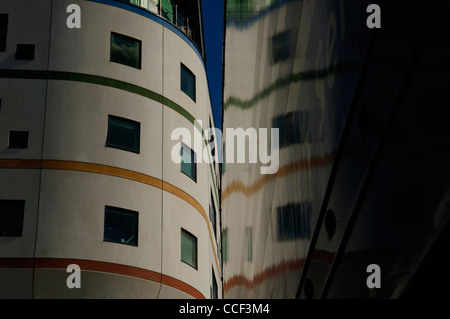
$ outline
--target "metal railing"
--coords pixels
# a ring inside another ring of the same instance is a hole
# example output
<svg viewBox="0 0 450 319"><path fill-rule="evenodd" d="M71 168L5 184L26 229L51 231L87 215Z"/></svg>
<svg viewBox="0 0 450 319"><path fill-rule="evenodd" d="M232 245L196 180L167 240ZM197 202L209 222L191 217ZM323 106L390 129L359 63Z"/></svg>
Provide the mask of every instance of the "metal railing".
<svg viewBox="0 0 450 319"><path fill-rule="evenodd" d="M168 21L175 26L185 34L191 39L193 40L193 31L190 27L189 23L189 19L179 7L177 4L170 0L115 0L118 1L128 3L144 9L155 14Z"/></svg>

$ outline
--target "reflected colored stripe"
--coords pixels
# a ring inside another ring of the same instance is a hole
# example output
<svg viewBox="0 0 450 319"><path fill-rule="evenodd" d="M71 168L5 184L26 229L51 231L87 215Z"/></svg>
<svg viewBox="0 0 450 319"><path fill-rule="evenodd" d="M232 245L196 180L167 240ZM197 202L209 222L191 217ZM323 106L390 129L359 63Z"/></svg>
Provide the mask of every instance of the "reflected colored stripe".
<svg viewBox="0 0 450 319"><path fill-rule="evenodd" d="M117 177L143 183L163 190L172 194L185 201L198 211L201 215L206 223L209 234L212 249L215 259L217 269L220 275L220 270L212 232L209 225L209 218L205 211L199 202L189 194L177 187L171 184L151 176L133 171L116 167L92 163L58 160L0 160L0 168L17 169L41 169L66 170L93 173Z"/></svg>
<svg viewBox="0 0 450 319"><path fill-rule="evenodd" d="M205 299L205 296L195 288L184 282L175 278L153 271L137 267L120 264L99 261L75 259L57 258L0 258L0 268L26 268L49 269L66 269L71 264L77 264L82 271L93 271L109 273L143 279L166 285L187 293L197 299Z"/></svg>
<svg viewBox="0 0 450 319"><path fill-rule="evenodd" d="M274 92L280 89L295 83L325 78L333 74L342 73L357 73L360 69L360 65L353 63L340 63L342 64L331 65L327 68L323 69L293 73L283 78L277 80L256 94L251 98L247 100L242 100L237 97L229 97L225 102L223 106L225 112L231 105L244 110L255 106L258 102L267 97Z"/></svg>
<svg viewBox="0 0 450 319"><path fill-rule="evenodd" d="M279 169L276 174L265 175L253 184L249 186L245 186L242 182L233 182L228 185L227 186L222 193L222 202L226 200L233 192L238 192L243 193L246 197L251 195L262 188L265 184L273 180L278 177L281 177L296 171L304 170L308 170L314 167L318 167L327 165L332 163L335 157L335 153L333 152L327 156L302 160L294 163L289 164Z"/></svg>
<svg viewBox="0 0 450 319"><path fill-rule="evenodd" d="M224 294L234 287L237 286L242 286L250 290L254 289L254 287L262 283L268 279L284 273L296 271L304 267L305 259L296 260L285 262L275 266L268 268L261 273L257 275L251 279L249 279L242 275L238 275L233 277L229 279L223 283L223 288Z"/></svg>

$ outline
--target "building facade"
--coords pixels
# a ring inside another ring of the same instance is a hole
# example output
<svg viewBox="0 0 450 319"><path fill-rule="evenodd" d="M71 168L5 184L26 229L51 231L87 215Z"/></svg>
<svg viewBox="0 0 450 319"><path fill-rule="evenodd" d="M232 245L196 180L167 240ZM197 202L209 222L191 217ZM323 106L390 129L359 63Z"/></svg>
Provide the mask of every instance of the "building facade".
<svg viewBox="0 0 450 319"><path fill-rule="evenodd" d="M219 218L218 165L191 161L197 157L193 145L182 144L179 162L173 160L172 151L178 141L172 139L172 130L182 127L200 135L203 129L193 125L195 120L214 125L205 67L200 1L175 1L53 0L17 1L0 2L0 280L0 298L221 298L221 267ZM67 267L74 264L80 267L81 288L69 288ZM81 25L73 28L78 8Z"/></svg>

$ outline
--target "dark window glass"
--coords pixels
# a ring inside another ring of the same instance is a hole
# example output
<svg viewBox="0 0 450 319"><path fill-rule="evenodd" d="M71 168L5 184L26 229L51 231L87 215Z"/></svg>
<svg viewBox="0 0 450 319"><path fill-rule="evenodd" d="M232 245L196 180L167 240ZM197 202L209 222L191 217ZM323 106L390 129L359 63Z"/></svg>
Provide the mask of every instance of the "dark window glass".
<svg viewBox="0 0 450 319"><path fill-rule="evenodd" d="M133 211L121 208L106 206L105 209L104 240L105 241L126 244L126 245L137 246L138 244L138 212Z"/></svg>
<svg viewBox="0 0 450 319"><path fill-rule="evenodd" d="M6 14L0 14L0 52L4 52L6 49L7 34L8 20L8 15Z"/></svg>
<svg viewBox="0 0 450 319"><path fill-rule="evenodd" d="M35 55L35 45L33 44L17 44L15 59L20 60L33 60Z"/></svg>
<svg viewBox="0 0 450 319"><path fill-rule="evenodd" d="M25 202L24 200L0 200L0 236L22 236Z"/></svg>
<svg viewBox="0 0 450 319"><path fill-rule="evenodd" d="M10 131L9 142L9 148L27 148L28 146L29 131Z"/></svg>
<svg viewBox="0 0 450 319"><path fill-rule="evenodd" d="M108 125L107 146L124 150L132 152L139 153L140 151L140 123L132 120L127 119L109 115L108 121Z"/></svg>
<svg viewBox="0 0 450 319"><path fill-rule="evenodd" d="M181 231L181 261L191 266L196 269L197 269L197 238L193 235L183 229Z"/></svg>
<svg viewBox="0 0 450 319"><path fill-rule="evenodd" d="M122 64L139 69L141 68L141 41L127 36L112 32L111 35L111 42L110 61Z"/></svg>
<svg viewBox="0 0 450 319"><path fill-rule="evenodd" d="M311 202L301 202L303 203L290 204L277 208L277 232L278 240L280 241L298 239L310 239L310 226L311 206Z"/></svg>
<svg viewBox="0 0 450 319"><path fill-rule="evenodd" d="M187 67L182 64L180 64L181 74L181 90L186 94L195 102L196 98L196 80L195 76Z"/></svg>
<svg viewBox="0 0 450 319"><path fill-rule="evenodd" d="M188 147L184 144L182 144L181 151L181 171L188 176L193 180L196 182L196 159L195 152Z"/></svg>

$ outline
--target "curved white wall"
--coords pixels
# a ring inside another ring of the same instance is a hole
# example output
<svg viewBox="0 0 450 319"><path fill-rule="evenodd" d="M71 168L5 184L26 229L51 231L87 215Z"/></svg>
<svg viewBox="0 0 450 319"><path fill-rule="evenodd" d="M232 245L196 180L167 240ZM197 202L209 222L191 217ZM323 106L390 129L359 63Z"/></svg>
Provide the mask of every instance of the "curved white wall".
<svg viewBox="0 0 450 319"><path fill-rule="evenodd" d="M210 297L211 273L213 268L221 297L220 238L216 239L208 217L211 188L217 196L216 172L218 168L205 163L197 164L197 182L193 181L180 171L180 165L172 162L170 155L175 142L170 139L172 130L179 127L187 127L193 133L193 125L184 112L203 122L203 129L207 129L212 114L204 63L185 37L176 33L164 22L111 5L79 0L49 1L29 4L26 0L0 3L0 12L9 13L7 53L0 53L0 69L31 70L21 74L22 79L14 72L1 81L0 93L3 103L0 115L0 129L0 181L18 180L13 185L2 181L0 199L7 199L14 195L26 200L23 234L12 243L0 236L3 258L37 258L33 292L24 288L23 297L128 297L122 290L136 289L131 298L173 298ZM105 205L139 211L139 230L137 247L103 241ZM140 122L140 154L129 152L106 146L109 114ZM111 31L142 40L142 61L140 70L110 61L110 43ZM198 268L194 269L181 261L181 227L198 237ZM64 261L78 260L89 268L82 273L84 284L80 291L70 290L65 285ZM196 102L192 101L180 88L180 62L185 65L196 75ZM8 149L9 130L19 130L12 123L20 124L20 129L30 131L29 148L18 151ZM36 44L35 60L26 62L14 60L15 42ZM82 29L68 29L66 7L74 2L81 7ZM38 11L44 18L35 26L26 24ZM36 76L35 70L49 70ZM17 269L5 267L0 273ZM31 189L25 195L20 189ZM137 275L131 275L126 271L136 271ZM217 214L219 205L215 202Z"/></svg>

